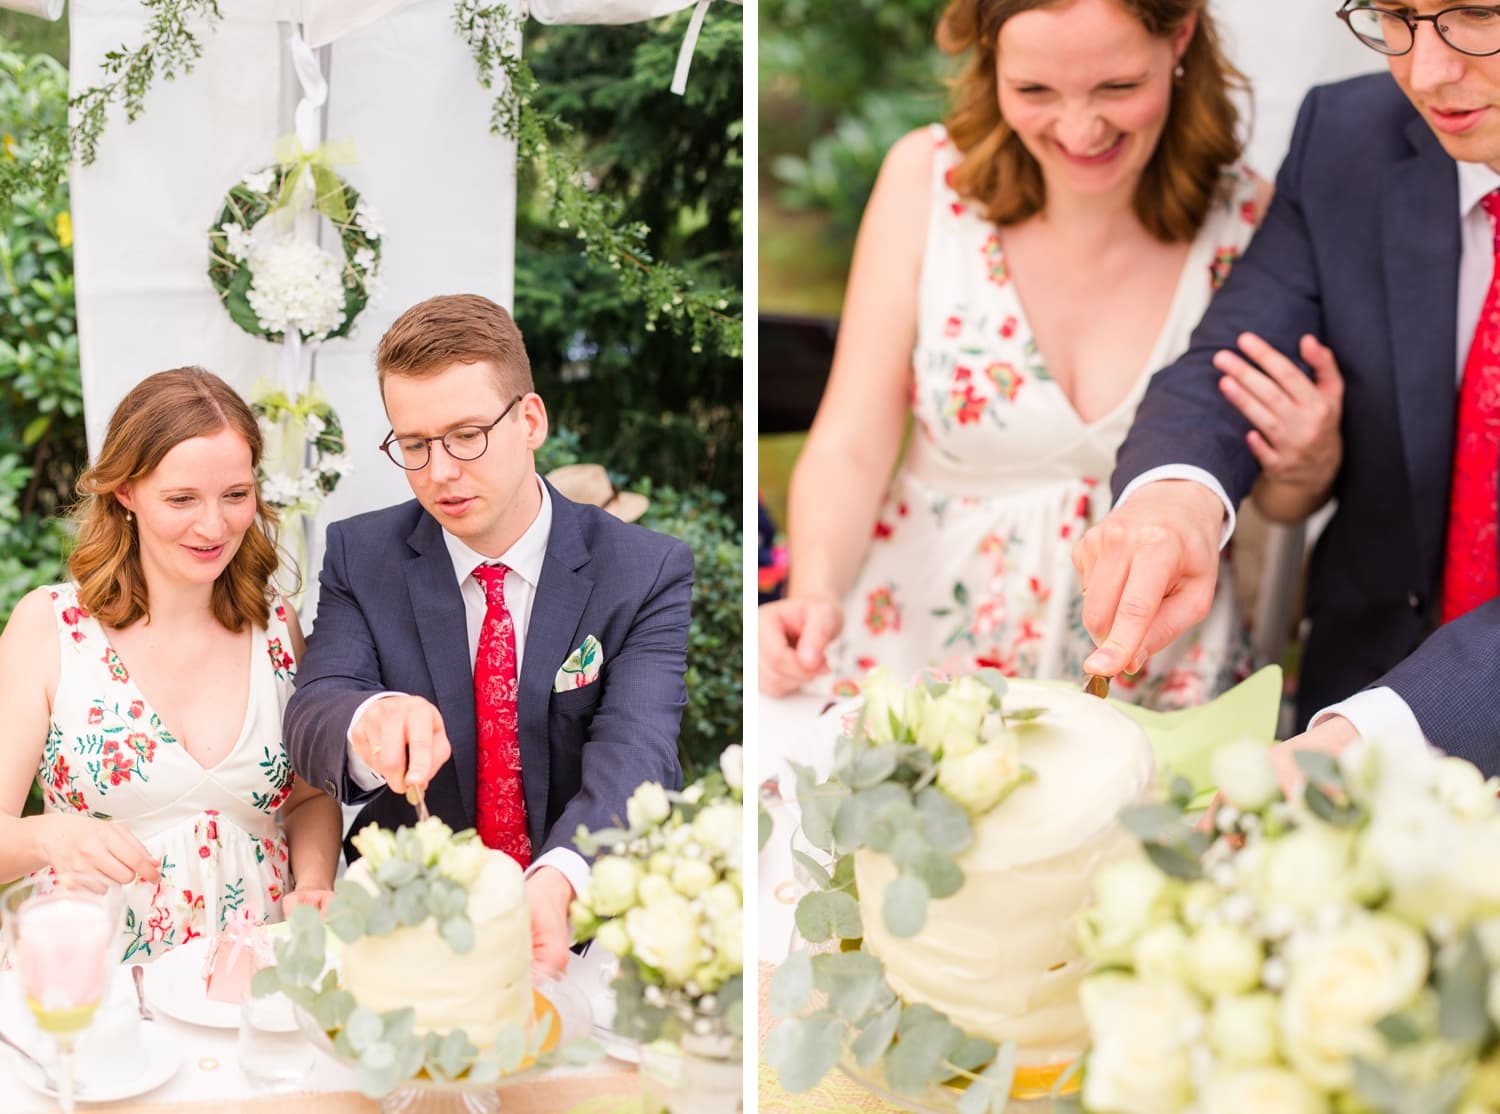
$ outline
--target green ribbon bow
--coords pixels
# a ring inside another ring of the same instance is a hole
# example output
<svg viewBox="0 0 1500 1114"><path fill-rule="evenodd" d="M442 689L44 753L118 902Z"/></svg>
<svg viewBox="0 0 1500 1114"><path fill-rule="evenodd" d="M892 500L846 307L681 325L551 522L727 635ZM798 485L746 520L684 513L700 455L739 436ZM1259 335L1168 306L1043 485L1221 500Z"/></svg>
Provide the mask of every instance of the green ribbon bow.
<svg viewBox="0 0 1500 1114"><path fill-rule="evenodd" d="M273 209L288 207L304 168L310 173L315 195L314 207L338 225L347 224L350 215L344 199L344 188L333 168L335 164L348 164L357 161L353 141L345 140L324 143L309 151L302 147L295 135L285 135L277 140L274 149L275 160L283 168L283 178L280 192Z"/></svg>

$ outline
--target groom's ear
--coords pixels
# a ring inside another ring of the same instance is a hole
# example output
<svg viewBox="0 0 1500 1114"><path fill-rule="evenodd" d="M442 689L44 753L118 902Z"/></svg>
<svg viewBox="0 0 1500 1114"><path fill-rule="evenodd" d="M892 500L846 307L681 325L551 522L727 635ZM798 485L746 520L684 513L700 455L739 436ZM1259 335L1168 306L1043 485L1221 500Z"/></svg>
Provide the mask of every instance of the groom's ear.
<svg viewBox="0 0 1500 1114"><path fill-rule="evenodd" d="M549 431L549 421L544 402L538 393L530 392L522 400L523 420L526 426L526 442L528 449L534 452L544 443Z"/></svg>

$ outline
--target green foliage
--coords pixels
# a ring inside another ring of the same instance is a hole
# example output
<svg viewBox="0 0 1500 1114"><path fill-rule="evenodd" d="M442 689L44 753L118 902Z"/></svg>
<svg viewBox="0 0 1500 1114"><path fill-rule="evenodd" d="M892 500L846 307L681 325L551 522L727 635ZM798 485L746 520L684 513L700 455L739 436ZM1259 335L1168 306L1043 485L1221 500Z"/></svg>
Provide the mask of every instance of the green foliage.
<svg viewBox="0 0 1500 1114"><path fill-rule="evenodd" d="M738 350L716 345L672 320L672 293L645 296L644 305L619 296L622 274L635 266L592 251L597 238L578 239L578 215L560 214L558 198L543 165L522 161L516 268L516 317L522 322L537 384L556 422L578 430L586 455L626 474L685 491L706 484L737 500L742 474L742 373ZM622 224L642 230L641 252L682 269L696 289L717 291L726 305L714 311L737 319L741 312L742 227L741 14L737 5L712 5L702 30L684 98L668 90L687 14L643 25L528 28L526 58L539 83L530 95L542 116L555 117L572 133L566 143L584 165L592 196L612 198Z"/></svg>
<svg viewBox="0 0 1500 1114"><path fill-rule="evenodd" d="M50 193L36 187L29 175L16 176L13 170L45 146L45 137L62 126L66 116L67 72L49 56L22 57L0 40L0 114L9 154L0 154L0 186L14 202L0 218L0 447L0 620L5 619L21 596L37 585L60 580L67 532L57 513L69 505L76 476L86 457L72 274L71 229L66 188Z"/></svg>
<svg viewBox="0 0 1500 1114"><path fill-rule="evenodd" d="M715 768L723 748L743 738L742 651L742 535L739 519L722 493L701 488L685 492L666 487L647 489L653 503L641 524L683 540L693 550L695 565L687 675L688 705L683 714L678 744L686 781Z"/></svg>
<svg viewBox="0 0 1500 1114"><path fill-rule="evenodd" d="M934 46L934 33L943 0L855 0L834 6L810 0L767 0L763 3L759 47L761 78L761 150L773 177L782 185L776 198L789 209L812 209L829 216L829 231L844 244L850 243L885 150L906 131L944 116L946 101L943 80L954 67Z"/></svg>

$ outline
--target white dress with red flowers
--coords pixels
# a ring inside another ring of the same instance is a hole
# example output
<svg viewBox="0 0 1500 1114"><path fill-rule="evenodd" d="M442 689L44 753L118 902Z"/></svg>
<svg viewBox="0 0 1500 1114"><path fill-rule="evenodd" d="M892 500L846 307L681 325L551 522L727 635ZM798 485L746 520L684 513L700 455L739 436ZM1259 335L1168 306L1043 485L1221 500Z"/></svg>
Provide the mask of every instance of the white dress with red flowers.
<svg viewBox="0 0 1500 1114"><path fill-rule="evenodd" d="M866 670L883 663L903 680L930 665L953 673L991 665L1012 676L1082 681L1082 661L1094 646L1081 621L1081 594L1070 556L1073 544L1111 506L1108 477L1151 373L1176 357L1256 225L1255 184L1248 172L1226 173L1220 194L1190 249L1168 316L1132 391L1111 413L1086 424L1046 369L1011 279L996 227L946 184L957 155L943 128L934 127L933 201L920 283L918 333L913 359L913 429L904 458L881 509L869 554L845 604L845 630L830 653L835 694L853 693ZM1210 616L1203 623L1153 658L1139 676L1118 678L1110 693L1158 709L1198 704L1245 674L1249 648L1225 567Z"/></svg>
<svg viewBox="0 0 1500 1114"><path fill-rule="evenodd" d="M125 824L159 859L161 882L126 886L127 909L121 959L151 958L199 936L215 934L230 911L245 909L264 921L280 921L282 896L291 886L286 840L274 816L291 791L294 778L282 741L282 711L291 693L294 668L284 610L276 606L267 630L253 629L249 697L240 732L231 750L212 768L203 768L178 742L130 676L126 663L109 643L102 625L79 605L74 584L49 587L58 624L62 664L39 776L48 812L80 813Z"/></svg>

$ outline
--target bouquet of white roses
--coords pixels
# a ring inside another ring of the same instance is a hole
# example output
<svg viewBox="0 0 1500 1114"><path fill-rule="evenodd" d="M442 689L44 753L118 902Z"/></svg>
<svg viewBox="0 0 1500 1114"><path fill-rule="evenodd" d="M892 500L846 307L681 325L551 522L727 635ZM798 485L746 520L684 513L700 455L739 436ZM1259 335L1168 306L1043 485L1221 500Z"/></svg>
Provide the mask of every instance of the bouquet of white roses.
<svg viewBox="0 0 1500 1114"><path fill-rule="evenodd" d="M660 1039L689 1043L727 1058L738 1055L742 1036L743 936L741 747L726 748L718 769L677 794L655 783L641 784L627 803L627 828L578 833L576 843L585 855L596 855L588 881L570 909L578 940L592 939L620 958L615 1029L621 1034L646 1043Z"/></svg>
<svg viewBox="0 0 1500 1114"><path fill-rule="evenodd" d="M1246 740L1217 753L1213 768L1223 799L1210 834L1182 824L1191 788L1179 782L1167 804L1129 810L1121 819L1142 841L1145 855L1106 867L1080 924L1084 950L1098 965L1081 995L1092 1038L1082 1099L1090 1114L1225 1114L1362 1112L1479 1114L1500 1109L1500 814L1496 782L1457 758L1360 742L1338 759L1314 752L1297 755L1308 781L1304 795L1288 801L1277 787L1265 745Z"/></svg>

